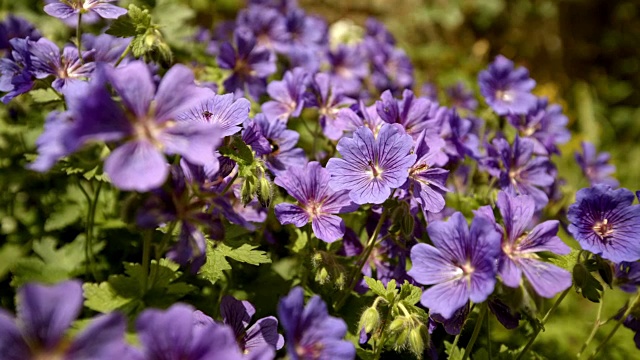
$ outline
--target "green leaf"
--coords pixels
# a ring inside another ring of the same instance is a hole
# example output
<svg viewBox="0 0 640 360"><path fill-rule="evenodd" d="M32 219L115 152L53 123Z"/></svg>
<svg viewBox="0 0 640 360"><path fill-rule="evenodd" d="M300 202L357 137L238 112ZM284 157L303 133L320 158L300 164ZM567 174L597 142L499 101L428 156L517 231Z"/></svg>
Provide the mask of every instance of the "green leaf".
<svg viewBox="0 0 640 360"><path fill-rule="evenodd" d="M419 288L411 284L405 280L405 283L401 287L399 295L400 300L404 300L407 304L413 305L417 303L420 299L422 295L422 290Z"/></svg>
<svg viewBox="0 0 640 360"><path fill-rule="evenodd" d="M105 33L118 37L130 37L143 34L150 28L152 27L152 19L148 10L140 8L132 4L129 7L128 12L125 16L121 16L112 22L111 26Z"/></svg>
<svg viewBox="0 0 640 360"><path fill-rule="evenodd" d="M575 287L582 296L591 301L596 303L600 301L601 295L604 289L602 285L589 271L585 265L581 264L577 264L573 270L573 281Z"/></svg>
<svg viewBox="0 0 640 360"><path fill-rule="evenodd" d="M23 256L23 252L19 245L12 244L6 244L0 248L0 279L1 281L4 277L14 265Z"/></svg>
<svg viewBox="0 0 640 360"><path fill-rule="evenodd" d="M577 262L580 251L579 250L571 249L571 252L568 254L560 256L561 255L554 256L549 258L548 261L568 271L572 271Z"/></svg>
<svg viewBox="0 0 640 360"><path fill-rule="evenodd" d="M46 103L56 101L63 101L59 94L52 89L48 88L46 89L38 89L30 91L29 93L35 103Z"/></svg>
<svg viewBox="0 0 640 360"><path fill-rule="evenodd" d="M51 238L45 238L32 244L35 255L18 260L12 268L13 277L11 285L17 287L22 285L27 282L36 281L46 283L53 283L68 279L83 272L84 268L83 265L85 261L85 242L84 235L80 235L72 242L64 245L59 248L56 247L57 243ZM97 243L92 245L92 251L94 254L100 251L104 247L104 243Z"/></svg>
<svg viewBox="0 0 640 360"><path fill-rule="evenodd" d="M292 248L291 250L296 253L299 253L305 249L307 245L309 240L308 237L308 233L298 228L295 228L294 232L292 233L293 241Z"/></svg>
<svg viewBox="0 0 640 360"><path fill-rule="evenodd" d="M378 280L376 280L370 277L365 276L364 279L366 283L370 289L373 293L384 298L388 297L387 296L387 291L382 282Z"/></svg>
<svg viewBox="0 0 640 360"><path fill-rule="evenodd" d="M453 344L446 341L444 343L445 347L445 351L448 356L448 360L461 360L463 356L463 352L459 347L455 346L453 346Z"/></svg>
<svg viewBox="0 0 640 360"><path fill-rule="evenodd" d="M200 273L203 277L213 283L223 277L225 270L230 270L231 266L227 260L227 257L237 261L247 263L253 265L257 265L271 262L270 257L264 251L256 250L256 247L248 244L243 244L238 247L232 247L222 243L215 244L211 241L207 242L207 258L206 262L201 268Z"/></svg>

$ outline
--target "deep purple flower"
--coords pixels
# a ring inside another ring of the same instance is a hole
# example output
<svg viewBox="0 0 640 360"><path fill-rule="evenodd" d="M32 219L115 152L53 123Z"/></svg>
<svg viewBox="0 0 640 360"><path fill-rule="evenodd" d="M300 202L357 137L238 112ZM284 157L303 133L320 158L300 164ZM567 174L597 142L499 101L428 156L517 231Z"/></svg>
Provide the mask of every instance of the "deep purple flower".
<svg viewBox="0 0 640 360"><path fill-rule="evenodd" d="M224 69L232 70L231 75L223 83L225 91L243 94L247 92L252 98L257 100L264 92L266 87L266 77L272 74L276 71L275 57L269 50L256 48L256 39L252 32L248 28L240 27L234 31L234 40L235 48L228 42L224 42L220 47L220 53L217 59L219 66Z"/></svg>
<svg viewBox="0 0 640 360"><path fill-rule="evenodd" d="M517 129L521 137L528 137L534 141L534 150L535 154L548 155L552 153L559 154L557 145L565 143L570 139L571 135L566 128L568 121L567 117L563 115L561 106L554 104L549 106L547 98L537 98L536 105L529 110L526 114L509 114L507 117L508 121Z"/></svg>
<svg viewBox="0 0 640 360"><path fill-rule="evenodd" d="M347 325L342 319L329 316L325 302L317 295L312 297L304 307L304 290L300 287L294 287L287 296L281 299L278 305L278 315L285 332L288 354L292 360L330 360L350 360L355 358L356 353L354 345L350 342L343 339L347 332Z"/></svg>
<svg viewBox="0 0 640 360"><path fill-rule="evenodd" d="M218 163L213 151L221 139L218 126L208 123L193 121L177 121L177 116L196 106L212 96L212 90L195 86L192 71L181 65L176 65L167 72L157 88L146 64L136 61L118 68L103 68L105 75L94 76L94 80L84 88L66 97L74 119L74 128L68 140L72 149L89 140L114 141L125 139L125 143L113 150L105 162L104 169L116 187L125 190L147 191L158 187L164 183L169 173L169 168L164 154L178 154L197 166ZM125 105L124 112L112 98L101 79L105 76Z"/></svg>
<svg viewBox="0 0 640 360"><path fill-rule="evenodd" d="M240 131L243 123L248 120L251 104L246 98L239 98L235 100L233 94L226 94L224 95L213 95L201 103L201 104L178 116L178 120L214 124L219 128L223 137L232 135Z"/></svg>
<svg viewBox="0 0 640 360"><path fill-rule="evenodd" d="M446 187L446 182L449 171L435 166L440 150L444 145L444 141L434 134L428 134L426 130L421 133L416 142L416 146L414 152L418 159L414 165L409 169L408 190L421 206L424 211L435 212L440 212L445 206L444 194L449 191Z"/></svg>
<svg viewBox="0 0 640 360"><path fill-rule="evenodd" d="M44 6L44 11L49 15L61 19L65 19L77 14L82 13L92 12L97 14L101 17L107 19L115 19L127 13L126 9L111 4L109 4L117 0L60 0Z"/></svg>
<svg viewBox="0 0 640 360"><path fill-rule="evenodd" d="M474 111L477 109L478 103L472 91L468 90L462 82L458 82L453 86L444 89L451 102L453 107L466 109L467 110Z"/></svg>
<svg viewBox="0 0 640 360"><path fill-rule="evenodd" d="M590 188L583 188L576 193L576 202L569 207L567 215L570 222L568 230L580 244L582 248L614 262L635 261L640 259L640 205L631 205L634 199L634 194L629 190L622 188L615 190L605 185L596 185Z"/></svg>
<svg viewBox="0 0 640 360"><path fill-rule="evenodd" d="M401 124L409 135L416 139L424 129L430 129L437 132L441 127L447 109L425 98L416 97L411 90L404 90L402 100L398 100L393 97L390 91L383 92L381 96L381 100L376 102L376 106L379 116L386 122L391 124L396 123Z"/></svg>
<svg viewBox="0 0 640 360"><path fill-rule="evenodd" d="M0 92L6 93L1 99L4 104L8 103L14 98L29 91L33 88L35 77L33 74L33 69L30 50L33 42L28 39L22 39L14 38L9 41L12 50L8 56L0 59Z"/></svg>
<svg viewBox="0 0 640 360"><path fill-rule="evenodd" d="M124 316L114 313L97 317L79 334L73 339L67 339L65 333L81 311L83 299L81 282L72 280L60 283L54 286L47 286L36 284L26 284L18 290L17 319L0 308L0 353L5 360L50 359L70 360L75 359L88 359L105 360L123 358L128 352L128 347L125 343L124 338L126 323Z"/></svg>
<svg viewBox="0 0 640 360"><path fill-rule="evenodd" d="M616 166L609 163L611 158L610 154L606 152L597 153L595 146L589 142L581 142L583 153L575 152L575 159L580 166L584 175L589 181L592 187L598 184L608 185L615 188L619 186L619 182L610 175L616 171Z"/></svg>
<svg viewBox="0 0 640 360"><path fill-rule="evenodd" d="M635 293L640 285L640 262L622 262L615 265L615 284L619 286L623 291L630 293Z"/></svg>
<svg viewBox="0 0 640 360"><path fill-rule="evenodd" d="M80 60L78 49L72 46L65 46L61 52L57 45L45 38L41 38L36 42L31 43L30 51L32 55L31 59L33 66L33 72L36 78L42 79L52 75L56 78L52 84L53 89L60 91L70 83L79 81L90 76L95 68L95 62L88 61L93 59L93 51L84 51Z"/></svg>
<svg viewBox="0 0 640 360"><path fill-rule="evenodd" d="M144 359L149 360L181 359L186 360L241 360L243 356L235 338L233 330L229 326L218 324L196 311L190 306L178 303L166 310L147 309L139 316L136 322L136 327L143 350ZM272 351L269 347L265 346L260 351Z"/></svg>
<svg viewBox="0 0 640 360"><path fill-rule="evenodd" d="M557 220L549 220L535 226L530 231L526 231L532 221L535 210L535 203L532 197L525 195L514 196L501 191L498 195L497 205L503 218L505 236L503 237L502 248L498 271L505 285L516 288L520 286L523 273L536 292L541 296L549 298L571 286L571 274L567 271L552 264L540 260L536 252L547 251L562 255L570 253L570 249L557 235L559 224ZM487 212L492 216L493 212Z"/></svg>
<svg viewBox="0 0 640 360"><path fill-rule="evenodd" d="M626 317L623 321L623 325L627 328L634 332L634 341L636 348L640 349L640 318L632 313ZM619 319L623 314L626 310L626 306L620 310L620 311L616 318Z"/></svg>
<svg viewBox="0 0 640 360"><path fill-rule="evenodd" d="M275 214L281 224L293 224L297 227L301 227L311 221L313 230L316 237L326 242L332 242L343 237L345 230L344 221L336 214L354 211L358 206L352 203L347 190L341 190L337 191L329 187L330 176L328 171L317 162L313 161L304 166L291 166L285 171L280 172L273 182L283 188L298 201L298 205L287 203L281 203L275 206Z"/></svg>
<svg viewBox="0 0 640 360"><path fill-rule="evenodd" d="M227 295L222 298L220 306L220 310L223 322L234 330L235 337L239 343L241 351L246 354L250 354L255 351L268 347L278 350L284 346L284 337L278 333L278 321L275 317L271 316L259 319L250 328L249 326L251 319L255 313L255 309L252 304L247 301L240 301L231 296Z"/></svg>
<svg viewBox="0 0 640 360"><path fill-rule="evenodd" d="M369 67L363 50L361 46L355 46L339 45L335 50L328 53L328 60L331 66L332 82L336 85L343 89L346 94L353 96L359 94L362 90L362 81L369 73Z"/></svg>
<svg viewBox="0 0 640 360"><path fill-rule="evenodd" d="M480 142L477 134L473 132L477 130L477 123L474 122L475 118L464 118L460 117L456 109L449 109L445 116L445 121L443 121L440 136L445 139L446 143L444 150L450 162L462 160L467 156L477 160L480 156L479 146ZM478 122L482 120L477 119Z"/></svg>
<svg viewBox="0 0 640 360"><path fill-rule="evenodd" d="M536 105L536 97L530 93L537 83L529 77L529 73L527 69L523 67L514 68L513 62L499 54L489 66L488 69L481 72L478 76L480 91L486 101L490 106L498 115L517 114L526 114L530 109Z"/></svg>
<svg viewBox="0 0 640 360"><path fill-rule="evenodd" d="M300 114L304 105L304 100L303 96L306 90L306 87L308 75L304 69L300 68L296 68L284 74L283 80L270 82L267 87L268 95L274 100L265 102L262 106L262 110L266 117L271 121L278 120L286 122L291 117L298 117Z"/></svg>
<svg viewBox="0 0 640 360"><path fill-rule="evenodd" d="M376 40L381 43L384 43L390 45L395 45L396 41L393 35L387 28L383 23L374 18L368 18L365 23L366 35Z"/></svg>
<svg viewBox="0 0 640 360"><path fill-rule="evenodd" d="M480 216L474 217L470 229L463 215L457 211L447 222L439 221L430 223L427 229L429 236L435 247L427 244L416 244L411 250L411 258L413 266L408 274L419 283L433 286L423 292L421 303L429 308L431 312L439 314L446 319L451 318L455 311L466 304L470 300L476 303L484 302L493 291L496 281L496 261L500 251L501 235L489 220Z"/></svg>
<svg viewBox="0 0 640 360"><path fill-rule="evenodd" d="M0 23L0 50L7 50L11 49L9 41L15 38L28 38L33 41L37 41L41 37L40 33L32 23L21 17L10 14Z"/></svg>
<svg viewBox="0 0 640 360"><path fill-rule="evenodd" d="M328 26L326 20L319 17L305 14L304 10L297 8L292 8L286 14L286 20L287 30L290 35L290 42L287 54L292 67L301 67L310 72L315 72L319 69L321 62L325 57L328 45Z"/></svg>
<svg viewBox="0 0 640 360"><path fill-rule="evenodd" d="M383 124L377 138L368 127L362 127L355 131L352 138L343 137L336 146L343 158L331 158L327 164L327 169L331 175L330 186L337 190L349 190L349 196L357 204L364 204L368 203L381 204L390 196L392 189L402 186L408 177L408 170L415 163L417 156L409 153L414 144L410 136L406 134L401 126L396 124Z"/></svg>
<svg viewBox="0 0 640 360"><path fill-rule="evenodd" d="M371 78L376 88L380 91L390 90L395 94L399 94L400 90L410 89L414 81L413 66L410 59L404 51L399 48L372 38L365 38L364 43L371 60L372 70Z"/></svg>
<svg viewBox="0 0 640 360"><path fill-rule="evenodd" d="M534 147L533 141L527 138L521 138L517 136L512 147L504 138L497 138L492 142L493 148L489 147L489 158L493 158L495 162L489 167L488 171L494 176L498 176L500 188L512 194L519 194L530 195L534 198L537 210L542 209L548 202L548 196L541 188L549 187L554 183L555 179L552 171L553 165L547 157L541 156L534 157L533 151ZM502 166L495 167L496 164L502 164ZM482 159L486 163L487 159Z"/></svg>
<svg viewBox="0 0 640 360"><path fill-rule="evenodd" d="M343 129L341 127L341 123L336 121L337 114L341 108L355 103L356 101L346 96L343 89L337 85L330 75L323 73L317 73L311 82L309 90L305 95L305 105L311 107L317 107L320 114L320 124L326 137L332 140L339 140L343 133Z"/></svg>
<svg viewBox="0 0 640 360"><path fill-rule="evenodd" d="M265 158L268 168L275 173L286 169L292 166L298 166L306 164L308 160L303 150L295 147L299 139L299 135L296 131L287 129L286 124L280 121L271 121L267 120L264 114L257 114L254 119L263 137L267 139L270 145L270 152L265 154L257 153Z"/></svg>

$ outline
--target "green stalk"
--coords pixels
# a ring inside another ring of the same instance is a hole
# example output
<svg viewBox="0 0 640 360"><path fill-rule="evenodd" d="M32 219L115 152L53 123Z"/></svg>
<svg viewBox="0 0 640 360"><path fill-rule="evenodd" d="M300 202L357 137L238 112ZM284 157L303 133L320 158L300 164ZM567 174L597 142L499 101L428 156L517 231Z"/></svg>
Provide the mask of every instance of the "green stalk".
<svg viewBox="0 0 640 360"><path fill-rule="evenodd" d="M89 264L93 277L96 278L95 265L91 248L92 248L93 236L95 221L95 216L102 186L102 182L100 180L94 194L94 198L89 203L90 207L87 219L87 230L85 246L85 252L86 260Z"/></svg>
<svg viewBox="0 0 640 360"><path fill-rule="evenodd" d="M76 32L76 38L78 53L81 64L85 65L84 64L84 61L82 53L82 49L81 30L81 26L82 12L81 10L78 14L78 18Z"/></svg>
<svg viewBox="0 0 640 360"><path fill-rule="evenodd" d="M463 354L462 360L466 360L472 352L474 345L478 337L484 318L486 315L488 308L486 302L482 307L474 328L471 338L465 349L464 356Z"/></svg>
<svg viewBox="0 0 640 360"><path fill-rule="evenodd" d="M601 314L603 306L603 296L602 296L599 303L596 319L594 322L594 325L591 332L589 336L585 342L582 346L580 350L577 354L577 358L580 359L582 355L594 337L598 330L602 324L600 318L601 320Z"/></svg>
<svg viewBox="0 0 640 360"><path fill-rule="evenodd" d="M147 293L150 274L150 254L151 250L152 234L153 236L152 230L147 230L144 234L143 241L143 245L142 264L144 276L143 287L143 293Z"/></svg>
<svg viewBox="0 0 640 360"><path fill-rule="evenodd" d="M632 310L635 306L640 300L640 291L631 303L626 310L620 319L619 319L614 327L604 340L597 347L589 358L590 360L595 358L596 356L604 347L617 331L627 317L631 314Z"/></svg>
<svg viewBox="0 0 640 360"><path fill-rule="evenodd" d="M114 67L118 67L118 66L130 52L132 48L131 43L129 43L129 44L118 59L114 65Z"/></svg>
<svg viewBox="0 0 640 360"><path fill-rule="evenodd" d="M535 330L533 335L528 342L525 347L520 353L516 359L516 360L520 360L526 354L533 344L536 338L552 313L556 310L559 305L569 292L571 290L571 286L564 291L548 311L545 315L541 322L541 325Z"/></svg>

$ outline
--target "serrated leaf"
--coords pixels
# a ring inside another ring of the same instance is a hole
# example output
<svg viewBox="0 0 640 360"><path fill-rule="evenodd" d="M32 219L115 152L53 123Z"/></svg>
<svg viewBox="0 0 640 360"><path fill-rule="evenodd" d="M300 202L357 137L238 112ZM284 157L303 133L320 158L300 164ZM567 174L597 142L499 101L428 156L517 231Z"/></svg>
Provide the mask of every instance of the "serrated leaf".
<svg viewBox="0 0 640 360"><path fill-rule="evenodd" d="M12 266L23 256L23 252L20 246L13 244L5 244L0 250L0 279L1 281L9 271Z"/></svg>
<svg viewBox="0 0 640 360"><path fill-rule="evenodd" d="M30 91L29 93L35 103L46 103L56 101L62 101L61 97L52 89L48 88L46 89L38 89Z"/></svg>
<svg viewBox="0 0 640 360"><path fill-rule="evenodd" d="M305 249L308 243L308 235L306 231L302 231L301 229L297 228L296 227L294 231L292 234L293 240L292 251L295 253L299 253Z"/></svg>
<svg viewBox="0 0 640 360"><path fill-rule="evenodd" d="M227 260L227 257L235 260L253 265L257 265L271 262L270 258L266 252L260 250L256 250L256 247L245 243L238 247L231 247L223 243L215 244L211 241L207 242L207 260L200 270L200 274L206 279L214 283L224 276L224 270L231 270L231 266Z"/></svg>
<svg viewBox="0 0 640 360"><path fill-rule="evenodd" d="M445 348L445 352L448 356L448 360L461 360L463 356L463 352L459 347L455 346L453 346L453 344L446 341L444 343Z"/></svg>
<svg viewBox="0 0 640 360"><path fill-rule="evenodd" d="M373 291L376 295L384 297L385 299L387 296L387 291L384 285L381 281L373 279L373 278L365 276L364 279L366 283L372 292Z"/></svg>
<svg viewBox="0 0 640 360"><path fill-rule="evenodd" d="M72 206L62 206L59 210L54 212L49 216L45 222L44 227L45 231L49 232L62 229L80 220L81 218L81 214L76 207Z"/></svg>
<svg viewBox="0 0 640 360"><path fill-rule="evenodd" d="M566 270L571 272L576 264L578 259L579 250L571 249L571 253L564 255L559 255L552 257L548 259L549 262L558 266Z"/></svg>
<svg viewBox="0 0 640 360"><path fill-rule="evenodd" d="M413 305L417 303L420 299L422 295L422 290L416 286L412 285L405 280L405 283L401 287L399 295L400 300L404 300L407 304Z"/></svg>
<svg viewBox="0 0 640 360"><path fill-rule="evenodd" d="M152 18L148 11L149 10L139 8L135 5L131 4L126 15L120 17L113 21L110 27L105 33L118 37L130 37L143 34L152 26Z"/></svg>
<svg viewBox="0 0 640 360"><path fill-rule="evenodd" d="M83 290L85 299L84 306L96 311L103 313L107 313L120 308L132 301L132 298L123 296L117 292L111 284L107 282L103 282L99 284L87 283L83 284Z"/></svg>

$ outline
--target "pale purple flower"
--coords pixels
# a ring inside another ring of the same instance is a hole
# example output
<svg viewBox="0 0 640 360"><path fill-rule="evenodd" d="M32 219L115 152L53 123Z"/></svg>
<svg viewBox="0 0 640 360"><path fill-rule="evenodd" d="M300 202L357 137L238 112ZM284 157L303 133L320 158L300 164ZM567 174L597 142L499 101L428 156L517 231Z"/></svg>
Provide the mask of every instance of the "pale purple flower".
<svg viewBox="0 0 640 360"><path fill-rule="evenodd" d="M570 223L568 230L580 244L582 248L613 262L620 262L625 261L632 262L640 259L640 205L631 205L634 200L634 194L625 188L613 189L606 185L596 185L590 188L583 188L576 193L576 202L569 207L567 216Z"/></svg>
<svg viewBox="0 0 640 360"><path fill-rule="evenodd" d="M377 135L381 126L385 123L380 117L377 112L376 105L366 106L362 100L348 108L343 108L339 110L336 116L336 121L337 127L341 128L349 135L360 127L365 126L371 129L373 133Z"/></svg>
<svg viewBox="0 0 640 360"><path fill-rule="evenodd" d="M117 0L60 0L49 4L44 7L44 11L49 15L61 19L65 19L77 14L82 13L92 12L97 14L101 17L107 19L115 19L127 13L126 9L110 4Z"/></svg>
<svg viewBox="0 0 640 360"><path fill-rule="evenodd" d="M294 287L287 296L281 299L278 305L278 315L285 332L285 337L287 345L287 353L292 360L348 360L355 359L356 351L354 345L349 341L343 339L347 332L347 326L343 319L330 316L327 310L326 304L318 295L314 296L304 306L304 290L300 287Z"/></svg>
<svg viewBox="0 0 640 360"><path fill-rule="evenodd" d="M249 115L251 104L247 99L243 98L234 99L234 94L216 95L214 94L199 105L182 114L178 115L178 120L214 124L220 129L220 135L224 137L232 135L240 131L243 123L249 119Z"/></svg>
<svg viewBox="0 0 640 360"><path fill-rule="evenodd" d="M445 118L447 109L438 105L438 103L429 100L425 98L416 97L411 90L403 90L403 99L399 100L393 98L391 92L387 90L381 94L381 100L376 102L376 107L379 115L386 123L397 123L402 125L407 133L416 139L424 129L430 129L436 131L440 129Z"/></svg>
<svg viewBox="0 0 640 360"><path fill-rule="evenodd" d="M290 35L287 31L286 20L284 16L276 10L265 6L253 5L240 11L236 20L236 26L245 27L251 30L256 40L256 49L274 51L281 53L287 52Z"/></svg>
<svg viewBox="0 0 640 360"><path fill-rule="evenodd" d="M438 89L434 83L430 82L426 82L422 85L420 93L422 97L424 97L433 102L438 102Z"/></svg>
<svg viewBox="0 0 640 360"><path fill-rule="evenodd" d="M539 224L527 231L533 219L535 211L535 203L532 197L525 195L514 196L501 191L498 195L497 206L502 216L504 227L504 235L502 245L502 252L499 262L498 272L505 285L516 288L520 286L523 273L537 294L544 297L550 298L572 285L571 274L567 271L559 267L541 260L536 254L537 252L548 251L561 255L569 254L570 249L557 235L559 223L557 220L550 220ZM492 218L493 212L487 212Z"/></svg>
<svg viewBox="0 0 640 360"><path fill-rule="evenodd" d="M252 318L255 313L255 309L252 304L247 301L240 301L231 296L227 295L222 298L220 305L220 312L224 323L232 328L241 350L244 354L250 354L265 347L269 347L275 350L281 349L284 345L284 337L278 333L278 321L275 317L270 316L257 320L254 324L249 327Z"/></svg>
<svg viewBox="0 0 640 360"><path fill-rule="evenodd" d="M343 88L336 84L336 83L330 75L323 73L317 73L311 82L309 90L305 95L305 106L318 108L320 115L320 124L326 137L332 140L339 140L343 133L341 123L336 121L337 114L341 108L355 103L356 101L346 96Z"/></svg>
<svg viewBox="0 0 640 360"><path fill-rule="evenodd" d="M365 77L369 75L369 67L363 50L361 46L349 46L340 44L335 50L328 53L328 60L331 67L331 72L332 82L341 88L347 95L356 95L362 91L362 82Z"/></svg>
<svg viewBox="0 0 640 360"><path fill-rule="evenodd" d="M514 68L513 62L499 54L486 70L482 71L478 76L480 91L486 101L497 115L518 114L526 114L530 109L536 105L536 97L530 93L537 83L529 77L529 73L527 69L523 67Z"/></svg>
<svg viewBox="0 0 640 360"><path fill-rule="evenodd" d="M64 141L71 129L73 124L73 120L70 112L63 112L53 111L47 115L42 133L38 138L36 142L38 149L38 158L32 163L28 165L28 168L40 172L44 172L48 170L61 158L69 154L71 150L67 148Z"/></svg>
<svg viewBox="0 0 640 360"><path fill-rule="evenodd" d="M413 66L405 51L399 48L372 38L368 38L364 40L364 45L367 49L371 60L372 70L371 78L376 88L380 91L391 90L394 94L398 93L402 90L409 89L412 87L414 80Z"/></svg>
<svg viewBox="0 0 640 360"><path fill-rule="evenodd" d="M474 93L466 88L463 82L458 82L452 86L445 89L445 92L449 98L451 102L453 107L467 109L465 110L476 111L479 102L475 99Z"/></svg>
<svg viewBox="0 0 640 360"><path fill-rule="evenodd" d="M300 228L311 221L313 231L317 238L327 242L332 242L343 237L345 230L344 222L337 214L354 211L357 207L351 200L347 190L335 190L329 187L330 176L328 171L317 162L313 161L304 166L291 166L285 171L280 172L274 180L275 184L283 188L298 201L297 205L286 203L281 203L275 206L275 214L281 224L292 224Z"/></svg>
<svg viewBox="0 0 640 360"><path fill-rule="evenodd" d="M58 46L54 43L45 38L41 38L36 42L32 42L30 48L34 76L38 79L43 79L52 75L56 78L52 84L53 89L60 91L70 83L80 81L90 76L95 68L95 63L88 60L93 60L93 51L86 51L82 53L82 61L80 58L77 47L69 46L65 46L61 52Z"/></svg>
<svg viewBox="0 0 640 360"><path fill-rule="evenodd" d="M536 105L529 110L526 114L509 114L507 118L510 124L514 126L518 131L521 137L528 137L534 141L534 152L541 155L560 154L557 145L566 143L572 136L566 127L568 119L562 112L562 107L556 104L548 105L548 98L537 98Z"/></svg>
<svg viewBox="0 0 640 360"><path fill-rule="evenodd" d="M462 160L467 156L477 160L480 156L479 147L480 141L476 133L477 123L473 121L476 118L464 118L460 117L456 109L449 109L445 116L445 121L443 121L440 136L445 139L446 143L444 150L450 162ZM478 119L477 122L482 121Z"/></svg>
<svg viewBox="0 0 640 360"><path fill-rule="evenodd" d="M476 216L473 220L469 229L465 217L457 211L447 222L439 221L430 223L427 229L430 238L435 246L424 244L416 244L411 250L411 258L413 266L408 273L417 282L426 285L434 285L423 292L421 304L429 308L431 313L439 314L446 319L450 319L457 310L462 307L470 300L476 303L484 302L494 290L497 268L496 264L500 251L501 235L491 221L481 216Z"/></svg>
<svg viewBox="0 0 640 360"><path fill-rule="evenodd" d="M286 122L291 117L298 117L300 114L304 105L304 94L306 90L308 75L304 69L300 68L295 68L285 73L282 81L273 81L268 84L267 89L268 94L273 100L265 102L262 106L262 110L269 121L278 120Z"/></svg>
<svg viewBox="0 0 640 360"><path fill-rule="evenodd" d="M104 170L116 187L125 190L147 191L159 187L167 180L169 168L164 154L179 154L191 163L202 166L218 162L213 152L221 139L218 125L194 121L178 121L176 116L212 97L213 93L210 89L196 87L192 71L182 65L176 65L167 72L157 88L147 65L138 61L116 68L104 68L104 73L94 77L93 81L66 98L74 119L74 128L67 142L72 149L90 140L112 141L125 140L123 144L113 150L105 162ZM101 77L106 77L125 106L126 112L112 99Z"/></svg>
<svg viewBox="0 0 640 360"><path fill-rule="evenodd" d="M87 33L82 35L82 45L84 49L92 50L92 57L95 62L105 62L115 64L123 53L132 40L132 38L125 38L117 37L107 34L94 35L94 34ZM121 64L125 64L128 63L128 59L126 57Z"/></svg>
<svg viewBox="0 0 640 360"><path fill-rule="evenodd" d="M336 148L343 158L331 158L327 164L327 169L331 175L330 186L337 190L349 190L349 197L357 204L364 204L368 203L381 204L390 196L392 189L402 186L407 179L409 169L416 161L416 154L409 154L413 144L412 138L404 132L402 126L395 124L383 124L376 138L368 127L362 127L355 131L352 138L342 137Z"/></svg>
<svg viewBox="0 0 640 360"><path fill-rule="evenodd" d="M610 175L616 171L615 165L610 164L611 155L607 152L597 153L595 146L589 142L581 142L582 153L576 152L575 155L575 159L580 166L584 175L589 181L592 186L599 184L607 185L615 188L619 186L619 182Z"/></svg>
<svg viewBox="0 0 640 360"><path fill-rule="evenodd" d="M0 308L0 353L3 360L56 359L64 360L85 359L106 360L123 358L129 351L124 339L126 324L124 316L114 313L97 317L81 332L72 340L65 334L82 309L82 286L79 281L71 280L52 286L33 284L26 284L18 290L17 319Z"/></svg>
<svg viewBox="0 0 640 360"><path fill-rule="evenodd" d="M408 190L418 202L424 211L434 212L437 213L444 209L445 203L444 194L449 191L446 186L446 182L449 171L436 166L440 151L444 145L444 141L436 135L425 130L421 133L416 142L416 146L414 152L418 159L414 165L409 169L409 177L407 183Z"/></svg>

